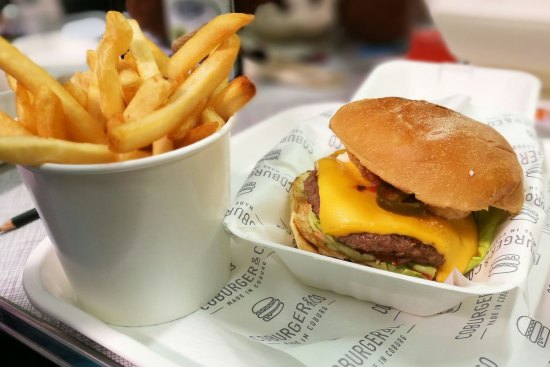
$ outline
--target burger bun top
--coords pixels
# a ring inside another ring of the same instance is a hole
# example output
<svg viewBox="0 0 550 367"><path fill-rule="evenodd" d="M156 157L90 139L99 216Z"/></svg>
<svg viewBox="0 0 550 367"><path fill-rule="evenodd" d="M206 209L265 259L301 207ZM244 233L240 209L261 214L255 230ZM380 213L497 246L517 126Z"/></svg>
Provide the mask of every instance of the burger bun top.
<svg viewBox="0 0 550 367"><path fill-rule="evenodd" d="M475 211L487 209L490 205L515 214L520 211L524 201L523 182L523 171L515 153L505 138L493 128L447 108L424 101L392 97L365 99L346 104L337 111L330 121L330 127L346 148L366 168L390 184L407 193L413 193L417 199L431 206L461 211Z"/></svg>

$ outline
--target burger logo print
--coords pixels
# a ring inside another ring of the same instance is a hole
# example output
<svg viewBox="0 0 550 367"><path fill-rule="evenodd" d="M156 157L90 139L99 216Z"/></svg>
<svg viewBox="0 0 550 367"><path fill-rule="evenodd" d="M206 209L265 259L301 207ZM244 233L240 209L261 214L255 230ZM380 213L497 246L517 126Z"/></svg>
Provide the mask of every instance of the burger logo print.
<svg viewBox="0 0 550 367"><path fill-rule="evenodd" d="M544 348L546 346L550 333L550 329L545 326L538 321L531 318L527 316L520 316L517 321L517 327L519 332L533 343L534 343Z"/></svg>
<svg viewBox="0 0 550 367"><path fill-rule="evenodd" d="M284 307L284 303L280 300L276 298L272 297L267 297L257 302L257 303L252 306L252 312L259 318L267 322L268 322L274 318L282 311Z"/></svg>
<svg viewBox="0 0 550 367"><path fill-rule="evenodd" d="M509 273L517 271L519 267L520 263L520 256L516 254L505 254L497 257L493 262L490 268L490 276L496 274Z"/></svg>

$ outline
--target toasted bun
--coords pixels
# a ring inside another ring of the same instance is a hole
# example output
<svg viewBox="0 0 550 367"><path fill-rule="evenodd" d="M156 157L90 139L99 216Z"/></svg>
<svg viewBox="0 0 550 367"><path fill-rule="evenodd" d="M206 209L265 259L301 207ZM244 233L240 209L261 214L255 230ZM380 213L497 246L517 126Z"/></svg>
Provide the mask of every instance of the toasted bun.
<svg viewBox="0 0 550 367"><path fill-rule="evenodd" d="M444 107L427 102L394 97L360 100L345 105L339 109L330 121L330 127L349 152L355 156L362 165L385 181L405 192L415 194L417 199L431 206L461 211L474 211L486 209L491 206L513 213L519 212L524 202L523 183L523 171L510 144L493 128Z"/></svg>

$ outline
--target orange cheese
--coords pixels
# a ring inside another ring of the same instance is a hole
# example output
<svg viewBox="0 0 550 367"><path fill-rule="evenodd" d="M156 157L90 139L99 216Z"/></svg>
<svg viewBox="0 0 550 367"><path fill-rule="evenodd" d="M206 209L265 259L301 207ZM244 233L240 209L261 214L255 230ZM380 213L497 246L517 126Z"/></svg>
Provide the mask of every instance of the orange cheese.
<svg viewBox="0 0 550 367"><path fill-rule="evenodd" d="M317 169L320 199L320 224L323 232L333 236L343 236L355 233L398 234L413 237L426 244L434 246L445 258L445 263L437 270L436 281L444 281L448 274L455 268L464 273L471 258L478 253L478 235L476 223L471 215L461 220L451 221L433 215L417 216L406 216L390 212L379 207L376 201L376 194L373 190L363 189L373 185L364 178L353 163L342 161L334 157L321 158L317 163Z"/></svg>

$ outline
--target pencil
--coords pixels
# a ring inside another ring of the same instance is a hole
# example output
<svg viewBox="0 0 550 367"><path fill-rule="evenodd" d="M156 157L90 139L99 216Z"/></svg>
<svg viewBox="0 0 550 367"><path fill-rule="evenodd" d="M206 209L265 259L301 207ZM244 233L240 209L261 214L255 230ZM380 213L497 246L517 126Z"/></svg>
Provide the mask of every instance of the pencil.
<svg viewBox="0 0 550 367"><path fill-rule="evenodd" d="M39 215L36 209L32 209L27 211L12 218L1 225L0 226L0 233L2 233L10 231L23 226L35 220L39 219Z"/></svg>

